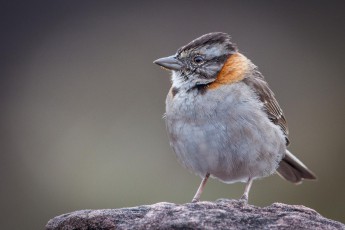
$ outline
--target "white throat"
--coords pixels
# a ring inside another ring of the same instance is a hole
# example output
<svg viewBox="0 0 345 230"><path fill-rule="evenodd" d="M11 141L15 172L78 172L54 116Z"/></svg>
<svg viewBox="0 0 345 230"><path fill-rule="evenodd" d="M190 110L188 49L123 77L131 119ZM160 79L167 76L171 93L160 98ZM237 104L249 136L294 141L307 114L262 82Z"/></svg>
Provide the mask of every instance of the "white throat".
<svg viewBox="0 0 345 230"><path fill-rule="evenodd" d="M172 83L172 87L176 88L183 91L187 91L199 84L207 84L213 81L215 80L213 79L203 79L202 81L198 80L197 80L191 76L186 79L182 76L181 76L179 72L175 71L172 71L172 78L171 76Z"/></svg>

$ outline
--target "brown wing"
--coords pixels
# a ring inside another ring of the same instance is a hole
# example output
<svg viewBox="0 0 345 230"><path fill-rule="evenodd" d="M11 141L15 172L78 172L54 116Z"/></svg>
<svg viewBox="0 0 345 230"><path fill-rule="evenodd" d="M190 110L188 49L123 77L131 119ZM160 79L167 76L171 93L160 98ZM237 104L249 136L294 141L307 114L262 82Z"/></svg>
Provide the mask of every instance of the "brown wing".
<svg viewBox="0 0 345 230"><path fill-rule="evenodd" d="M264 78L260 72L256 70L253 75L244 79L243 78L243 82L249 86L256 92L259 97L259 98L263 103L265 107L267 115L272 122L280 127L284 134L286 138L286 145L289 145L288 133L288 129L286 120L284 116L283 112L275 98L274 94L270 89L267 83Z"/></svg>

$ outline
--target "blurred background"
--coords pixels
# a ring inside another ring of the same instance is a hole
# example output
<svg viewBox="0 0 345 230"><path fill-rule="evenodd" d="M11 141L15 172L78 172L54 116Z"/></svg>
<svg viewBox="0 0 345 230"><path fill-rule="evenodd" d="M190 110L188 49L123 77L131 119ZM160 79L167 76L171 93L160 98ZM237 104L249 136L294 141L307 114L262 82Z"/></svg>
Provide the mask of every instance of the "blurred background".
<svg viewBox="0 0 345 230"><path fill-rule="evenodd" d="M259 206L267 206L275 202L304 205L314 209L326 217L345 222L345 182L344 175L345 153L344 141L345 95L345 18L343 1L280 1L147 1L139 3L134 1L60 1L2 1L0 7L1 28L0 45L0 128L0 176L1 228L6 229L43 229L47 221L54 216L81 209L96 209L117 208L162 202L189 203L200 182L200 178L193 175L179 165L169 145L162 116L165 109L165 98L170 86L169 73L152 64L152 60L174 53L180 46L205 33L216 31L229 32L241 51L258 65L277 97L287 117L290 130L291 150L317 174L319 180L296 186L281 179L276 175L255 182L250 195L250 203ZM213 201L219 198L239 199L244 189L244 184L227 185L212 179L206 186L202 199Z"/></svg>

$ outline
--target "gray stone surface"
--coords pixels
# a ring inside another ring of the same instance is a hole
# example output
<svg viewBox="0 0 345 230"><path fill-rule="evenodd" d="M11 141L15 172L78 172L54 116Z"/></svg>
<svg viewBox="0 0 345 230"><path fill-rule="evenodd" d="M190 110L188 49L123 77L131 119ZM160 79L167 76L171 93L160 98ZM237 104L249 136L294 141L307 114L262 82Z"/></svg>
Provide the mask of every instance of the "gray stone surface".
<svg viewBox="0 0 345 230"><path fill-rule="evenodd" d="M244 205L241 201L221 199L214 202L187 203L182 205L164 202L151 205L145 205L136 207L116 209L92 210L82 210L58 216L50 220L46 226L46 230L69 230L76 229L80 230L103 229L103 230L110 229L324 229L345 229L345 225L339 222L328 219L322 216L312 209L299 205L288 205L279 203L275 203L267 207L258 207L251 205Z"/></svg>

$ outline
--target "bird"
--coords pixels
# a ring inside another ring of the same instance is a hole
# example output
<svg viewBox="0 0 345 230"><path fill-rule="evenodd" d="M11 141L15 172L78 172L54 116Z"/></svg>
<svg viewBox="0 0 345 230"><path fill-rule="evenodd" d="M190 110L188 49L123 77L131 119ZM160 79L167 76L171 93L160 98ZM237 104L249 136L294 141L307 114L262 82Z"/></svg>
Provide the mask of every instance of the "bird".
<svg viewBox="0 0 345 230"><path fill-rule="evenodd" d="M202 181L191 202L199 202L209 176L228 184L239 182L245 183L245 190L239 200L248 203L249 192L254 180L271 175L277 172L283 179L299 185L303 179L316 180L315 174L287 149L290 142L288 136L288 127L284 114L267 82L255 64L237 49L237 45L231 41L230 35L222 32L213 32L201 36L178 49L174 55L157 59L153 62L164 69L171 71L171 87L166 98L165 122L170 144L180 163L191 172L201 177Z"/></svg>

